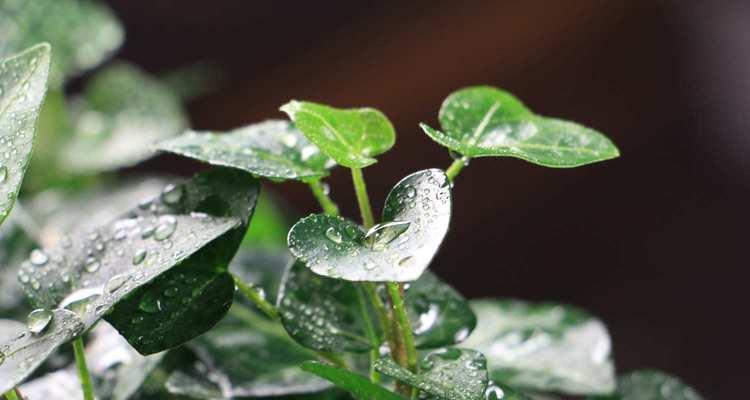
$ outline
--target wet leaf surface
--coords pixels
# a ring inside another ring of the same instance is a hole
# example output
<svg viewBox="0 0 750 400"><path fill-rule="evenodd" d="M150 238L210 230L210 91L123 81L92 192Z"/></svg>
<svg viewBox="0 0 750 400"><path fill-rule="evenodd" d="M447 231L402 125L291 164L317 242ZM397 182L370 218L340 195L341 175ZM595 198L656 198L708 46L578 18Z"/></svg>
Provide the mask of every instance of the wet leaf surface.
<svg viewBox="0 0 750 400"><path fill-rule="evenodd" d="M302 369L318 376L331 382L337 386L349 392L355 398L361 400L402 400L403 398L379 385L371 382L365 377L352 372L322 363L313 361L309 361L302 364Z"/></svg>
<svg viewBox="0 0 750 400"><path fill-rule="evenodd" d="M24 212L21 208L21 204L17 204L6 221L0 227L0 318L8 318L23 319L31 310L25 300L21 283L17 278L17 267L24 261L35 247L35 243L22 226Z"/></svg>
<svg viewBox="0 0 750 400"><path fill-rule="evenodd" d="M281 107L281 111L285 112L306 137L340 165L361 168L378 162L374 157L387 151L395 144L395 131L391 123L385 115L379 111L371 108L339 109L316 103L293 100Z"/></svg>
<svg viewBox="0 0 750 400"><path fill-rule="evenodd" d="M419 373L413 373L397 364L390 358L381 358L376 363L376 369L386 375L392 377L412 386L427 394L429 398L437 397L446 400L474 400L483 399L488 385L488 376L485 357L480 353L474 350L453 348L445 348L429 353L418 363Z"/></svg>
<svg viewBox="0 0 750 400"><path fill-rule="evenodd" d="M540 165L550 167L574 167L618 157L619 151L610 140L597 131L572 122L535 115L517 99L507 92L491 87L470 87L455 92L445 99L439 113L439 119L443 132L421 123L422 130L435 141L466 157L508 156L519 158Z"/></svg>
<svg viewBox="0 0 750 400"><path fill-rule="evenodd" d="M702 396L678 378L660 371L652 370L638 370L618 377L616 393L608 396L601 396L591 397L592 400L703 400Z"/></svg>
<svg viewBox="0 0 750 400"><path fill-rule="evenodd" d="M16 199L31 156L35 134L35 128L45 94L50 64L50 45L41 44L30 48L19 54L0 60L0 148L4 155L0 163L0 224L7 217Z"/></svg>
<svg viewBox="0 0 750 400"><path fill-rule="evenodd" d="M132 165L153 155L153 146L156 141L179 134L187 125L187 117L183 111L180 99L159 81L132 65L120 63L108 67L95 75L88 83L81 96L72 103L73 128L74 134L60 151L59 156L62 165L70 171L78 173L87 173L112 170Z"/></svg>
<svg viewBox="0 0 750 400"><path fill-rule="evenodd" d="M284 180L306 180L320 178L328 175L328 169L335 166L335 162L325 155L298 130L289 122L281 120L270 120L250 125L225 133L189 131L177 137L160 142L157 149L193 158L214 165L238 168L260 177Z"/></svg>
<svg viewBox="0 0 750 400"><path fill-rule="evenodd" d="M382 218L384 222L365 232L356 224L343 218L320 214L311 215L295 224L289 234L289 246L293 254L304 262L308 267L318 274L334 278L352 281L369 281L376 282L393 281L404 282L416 280L428 266L438 249L447 231L451 213L451 196L449 184L444 172L435 168L414 173L401 180L391 191L386 200Z"/></svg>
<svg viewBox="0 0 750 400"><path fill-rule="evenodd" d="M548 303L531 303L513 300L472 300L471 304L479 321L477 328L462 345L479 350L486 355L492 379L520 388L543 391L555 391L578 395L608 393L615 389L614 366L611 357L611 344L609 335L603 323L584 311L570 306Z"/></svg>
<svg viewBox="0 0 750 400"><path fill-rule="evenodd" d="M40 42L50 42L54 49L50 85L57 87L61 86L65 78L71 77L98 65L107 59L122 44L124 37L123 29L111 11L103 3L89 0L20 0L0 2L0 35L3 39L0 43L0 58Z"/></svg>

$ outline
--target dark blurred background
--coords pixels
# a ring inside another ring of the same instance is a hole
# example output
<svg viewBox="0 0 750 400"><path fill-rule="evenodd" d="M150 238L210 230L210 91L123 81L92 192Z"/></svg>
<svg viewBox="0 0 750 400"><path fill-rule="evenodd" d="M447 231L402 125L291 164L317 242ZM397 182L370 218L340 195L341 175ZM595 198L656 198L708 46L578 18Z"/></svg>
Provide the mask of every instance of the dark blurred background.
<svg viewBox="0 0 750 400"><path fill-rule="evenodd" d="M448 167L448 152L430 141L416 126L421 121L436 125L437 111L444 96L465 85L490 84L509 90L541 114L575 120L598 129L613 138L623 152L620 159L573 170L546 169L513 159L475 159L456 181L453 228L432 268L469 296L510 296L536 300L560 300L589 309L607 322L613 337L617 364L621 371L647 367L663 369L681 376L709 398L744 398L747 357L741 356L747 336L747 284L741 271L746 267L750 168L746 156L750 147L750 1L534 1L282 2L179 0L121 0L109 2L126 27L127 39L119 57L136 63L153 73L164 73L190 63L209 62L219 67L216 76L222 83L217 90L189 105L193 126L198 129L227 129L268 118L283 118L277 107L292 98L323 102L342 107L369 105L385 111L398 129L397 146L364 172L377 209L392 185L408 173L428 167ZM273 185L294 219L318 208L303 184ZM357 216L349 174L341 168L332 175L333 196L351 217ZM165 155L136 168L188 174L201 165Z"/></svg>

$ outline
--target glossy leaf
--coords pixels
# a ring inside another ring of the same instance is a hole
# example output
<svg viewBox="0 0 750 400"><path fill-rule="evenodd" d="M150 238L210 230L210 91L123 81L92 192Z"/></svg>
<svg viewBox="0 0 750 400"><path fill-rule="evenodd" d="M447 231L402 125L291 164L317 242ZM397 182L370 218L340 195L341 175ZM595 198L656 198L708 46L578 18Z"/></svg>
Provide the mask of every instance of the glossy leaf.
<svg viewBox="0 0 750 400"><path fill-rule="evenodd" d="M421 123L422 129L435 141L466 157L508 156L519 158L540 165L550 167L574 167L618 157L620 152L611 141L599 132L575 123L536 115L529 110L518 100L510 94L499 89L479 86L462 89L452 94L444 101L439 113L439 119L443 132Z"/></svg>
<svg viewBox="0 0 750 400"><path fill-rule="evenodd" d="M134 66L126 64L115 64L96 74L87 85L82 96L73 103L73 125L74 135L61 150L60 158L62 165L73 172L86 173L112 170L132 165L149 157L153 154L152 146L156 141L176 135L187 126L187 118L184 112L179 98L160 82Z"/></svg>
<svg viewBox="0 0 750 400"><path fill-rule="evenodd" d="M0 38L0 58L42 41L51 43L54 49L51 77L51 85L57 87L62 85L64 78L71 77L98 65L108 58L122 44L124 37L123 29L109 8L100 2L89 0L18 0L0 2Z"/></svg>
<svg viewBox="0 0 750 400"><path fill-rule="evenodd" d="M46 91L46 85L50 63L50 45L41 43L17 55L0 60L0 149L6 155L0 163L0 224L7 217L16 199L31 156L35 134L35 126Z"/></svg>
<svg viewBox="0 0 750 400"><path fill-rule="evenodd" d="M699 393L687 385L678 378L660 371L652 370L639 370L618 377L616 393L608 396L598 396L590 398L593 400L702 400L703 398Z"/></svg>
<svg viewBox="0 0 750 400"><path fill-rule="evenodd" d="M365 232L356 224L343 218L320 214L311 215L295 224L289 234L289 246L293 254L304 262L308 268L321 275L352 281L371 281L375 282L392 281L404 282L418 279L435 255L447 231L451 213L451 195L449 183L444 173L436 168L414 173L401 180L391 191L386 200L382 218L384 222Z"/></svg>
<svg viewBox="0 0 750 400"><path fill-rule="evenodd" d="M338 387L348 391L358 400L403 400L402 397L392 392L377 384L373 383L365 377L349 371L318 362L309 361L302 364L301 368L305 371L312 373L333 383Z"/></svg>
<svg viewBox="0 0 750 400"><path fill-rule="evenodd" d="M231 302L231 289L212 295L208 291L218 286L212 284L227 282L226 267L238 246L258 195L258 182L246 174L227 169L219 169L203 173L183 184L170 186L154 200L146 202L111 222L63 239L57 247L32 252L28 261L22 264L19 276L29 297L36 307L48 308L67 307L78 312L87 327L91 326L118 302L125 299L107 318L142 354L151 354L176 345L208 329L221 318ZM197 309L214 311L200 318L190 315ZM183 277L180 287L171 285ZM161 296L154 299L148 296L157 292ZM177 265L175 271L162 275Z"/></svg>
<svg viewBox="0 0 750 400"><path fill-rule="evenodd" d="M4 393L21 383L54 352L57 347L81 334L84 329L84 324L76 314L67 310L55 310L52 318L48 325L39 334L33 334L26 328L19 332L9 341L0 343L0 378L0 393Z"/></svg>
<svg viewBox="0 0 750 400"><path fill-rule="evenodd" d="M444 348L433 352L425 356L419 363L419 373L415 374L397 364L390 358L385 357L376 361L376 369L384 374L417 388L429 395L445 400L474 400L483 399L488 385L488 377L485 357L480 353L473 350L453 348Z"/></svg>
<svg viewBox="0 0 750 400"><path fill-rule="evenodd" d="M189 131L177 137L163 141L158 144L159 150L175 153L214 165L238 168L260 177L284 180L305 180L321 178L328 175L328 169L335 167L335 162L325 155L298 130L290 122L279 120L269 120L259 123L250 125L225 133Z"/></svg>
<svg viewBox="0 0 750 400"><path fill-rule="evenodd" d="M461 345L479 350L487 357L492 378L515 387L543 391L556 391L575 395L609 393L615 389L614 367L611 357L611 344L609 335L603 323L582 310L566 305L543 303L534 304L513 300L476 300L471 302L479 322L473 334Z"/></svg>
<svg viewBox="0 0 750 400"><path fill-rule="evenodd" d="M391 123L385 115L379 111L371 108L339 109L316 103L293 100L281 107L281 111L285 112L306 137L339 164L348 167L362 168L378 162L374 157L387 151L395 144L395 131Z"/></svg>
<svg viewBox="0 0 750 400"><path fill-rule="evenodd" d="M242 306L237 306L232 309L232 314L213 329L189 344L201 362L192 370L181 370L172 375L167 382L167 388L173 394L179 394L201 399L217 398L217 394L222 398L280 396L287 395L319 392L330 387L327 382L299 370L298 365L304 361L316 358L313 353L295 344L279 325ZM208 379L199 379L200 375Z"/></svg>

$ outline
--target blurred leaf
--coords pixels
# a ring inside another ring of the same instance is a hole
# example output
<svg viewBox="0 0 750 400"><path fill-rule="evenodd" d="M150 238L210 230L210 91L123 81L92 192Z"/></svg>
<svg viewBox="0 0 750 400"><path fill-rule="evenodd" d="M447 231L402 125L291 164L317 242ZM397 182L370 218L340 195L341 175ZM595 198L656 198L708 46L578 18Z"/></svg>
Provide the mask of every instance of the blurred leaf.
<svg viewBox="0 0 750 400"><path fill-rule="evenodd" d="M336 165L288 121L269 120L224 133L202 132L189 131L177 137L162 142L158 145L159 149L199 160L214 165L226 166L241 169L257 176L281 180L303 180L317 179L328 175L328 169Z"/></svg>
<svg viewBox="0 0 750 400"><path fill-rule="evenodd" d="M81 98L74 102L72 109L74 135L61 151L60 160L63 166L73 172L86 173L112 170L132 165L153 155L153 145L157 141L177 134L187 126L187 118L178 97L159 81L132 65L119 63L110 66L95 75L88 83Z"/></svg>
<svg viewBox="0 0 750 400"><path fill-rule="evenodd" d="M321 151L334 159L337 163L350 168L361 168L378 162L374 157L387 151L395 144L395 131L391 123L385 115L379 111L371 108L339 109L320 104L293 100L281 107L281 111L285 112L307 138L319 147Z"/></svg>
<svg viewBox="0 0 750 400"><path fill-rule="evenodd" d="M35 242L23 227L25 215L24 209L18 203L0 229L0 318L23 318L31 311L25 301L22 286L17 277L17 267L24 261L35 246Z"/></svg>
<svg viewBox="0 0 750 400"><path fill-rule="evenodd" d="M96 66L108 58L122 44L124 37L124 30L111 11L102 2L86 0L5 0L0 3L0 42L0 58L34 44L45 41L51 43L54 49L50 82L53 87L60 87L64 80Z"/></svg>
<svg viewBox="0 0 750 400"><path fill-rule="evenodd" d="M451 213L451 194L449 184L444 172L435 168L414 173L401 180L391 191L386 200L382 219L384 223L376 225L366 233L357 224L339 217L317 214L306 217L295 224L289 234L289 246L293 254L304 262L308 268L321 275L352 281L370 281L375 282L394 281L403 282L416 280L427 267L437 251L447 231Z"/></svg>
<svg viewBox="0 0 750 400"><path fill-rule="evenodd" d="M84 325L79 317L75 313L61 309L53 311L53 316L50 321L40 333L34 335L25 328L14 335L10 341L0 342L0 378L0 393L4 393L13 388L23 381L54 352L57 347L81 334L84 330Z"/></svg>
<svg viewBox="0 0 750 400"><path fill-rule="evenodd" d="M313 361L309 361L302 364L302 369L321 377L335 384L336 386L348 391L358 400L403 400L402 397L374 383L370 382L367 378L349 371L318 362Z"/></svg>
<svg viewBox="0 0 750 400"><path fill-rule="evenodd" d="M466 157L507 156L519 158L540 165L550 167L574 167L618 157L620 152L611 141L599 132L572 122L538 116L534 114L512 95L497 88L480 86L462 89L450 95L443 103L439 113L439 119L443 132L434 129L422 123L421 128L435 141Z"/></svg>
<svg viewBox="0 0 750 400"><path fill-rule="evenodd" d="M286 242L288 232L291 226L286 217L276 205L278 203L276 197L269 193L269 190L263 187L253 219L247 233L242 242L242 247L246 247L256 249L282 249L287 250Z"/></svg>
<svg viewBox="0 0 750 400"><path fill-rule="evenodd" d="M230 270L244 282L251 284L262 292L270 303L276 303L281 285L282 279L286 272L291 266L294 261L292 256L287 249L263 249L241 248L233 259L230 266ZM255 223L255 215L252 222ZM245 300L244 295L241 299Z"/></svg>
<svg viewBox="0 0 750 400"><path fill-rule="evenodd" d="M478 318L478 326L463 345L480 351L487 356L491 375L494 380L516 387L542 391L555 391L578 395L611 393L615 388L614 367L611 357L611 344L609 335L603 323L582 310L566 305L543 303L536 304L513 300L473 300L471 304Z"/></svg>
<svg viewBox="0 0 750 400"><path fill-rule="evenodd" d="M185 103L215 91L226 84L224 77L222 66L206 61L178 67L178 69L171 71L160 77L161 82L166 86Z"/></svg>
<svg viewBox="0 0 750 400"><path fill-rule="evenodd" d="M68 368L49 373L23 384L19 386L19 390L26 399L33 400L39 399L46 400L60 400L83 399L83 394L78 376L74 368Z"/></svg>
<svg viewBox="0 0 750 400"><path fill-rule="evenodd" d="M425 356L419 363L419 373L413 373L396 364L391 358L383 357L376 362L376 369L384 374L397 379L414 387L428 394L428 398L435 397L446 400L473 400L484 399L485 391L488 385L488 377L485 357L480 353L473 350L453 348L444 348L433 352Z"/></svg>
<svg viewBox="0 0 750 400"><path fill-rule="evenodd" d="M5 155L4 159L0 164L0 224L7 217L17 197L32 151L36 123L45 94L50 61L50 46L46 44L39 44L18 54L0 61L0 147Z"/></svg>
<svg viewBox="0 0 750 400"><path fill-rule="evenodd" d="M616 393L608 396L599 396L591 397L592 400L703 400L702 396L678 378L660 371L652 370L638 370L618 377Z"/></svg>

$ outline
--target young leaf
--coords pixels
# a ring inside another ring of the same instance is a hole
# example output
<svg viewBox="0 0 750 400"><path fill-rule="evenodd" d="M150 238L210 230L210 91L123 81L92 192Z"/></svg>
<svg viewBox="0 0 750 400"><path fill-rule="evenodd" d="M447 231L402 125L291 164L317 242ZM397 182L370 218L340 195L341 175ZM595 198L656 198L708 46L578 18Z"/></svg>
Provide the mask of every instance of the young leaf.
<svg viewBox="0 0 750 400"><path fill-rule="evenodd" d="M541 303L535 304L512 300L476 300L471 302L480 323L463 345L480 351L487 356L492 378L516 387L542 391L558 391L564 393L578 395L611 393L615 388L614 367L611 357L611 345L609 335L603 323L582 310L565 305Z"/></svg>
<svg viewBox="0 0 750 400"><path fill-rule="evenodd" d="M201 363L197 371L179 371L172 375L167 383L168 390L173 394L179 394L201 399L215 398L216 388L223 398L284 396L289 395L319 392L330 387L328 383L320 379L300 371L298 366L301 362L315 358L314 354L294 343L277 324L270 321L243 306L236 305L232 310L232 314L213 329L195 340L188 345L197 355ZM195 375L209 376L208 382L201 382Z"/></svg>
<svg viewBox="0 0 750 400"><path fill-rule="evenodd" d="M435 168L414 173L401 180L391 191L386 200L382 218L384 222L365 232L356 224L343 218L320 214L308 216L295 224L289 234L289 246L293 254L317 274L352 281L370 281L374 282L393 281L404 282L416 280L427 267L438 249L447 231L451 213L451 194L449 184L444 172Z"/></svg>
<svg viewBox="0 0 750 400"><path fill-rule="evenodd" d="M378 162L374 157L387 151L395 144L395 131L391 123L385 115L379 111L371 108L339 109L316 103L292 100L281 108L304 134L308 139L339 164L351 168L362 168Z"/></svg>
<svg viewBox="0 0 750 400"><path fill-rule="evenodd" d="M50 46L46 44L39 44L19 54L0 61L0 148L6 156L0 163L0 224L7 217L17 197L32 152L36 121L46 92L46 85L50 63Z"/></svg>
<svg viewBox="0 0 750 400"><path fill-rule="evenodd" d="M519 158L540 165L550 167L574 167L618 157L620 152L611 141L599 132L572 122L539 116L534 114L512 95L496 88L479 86L466 88L455 92L445 99L439 113L439 119L443 131L436 130L424 124L420 125L427 135L440 144L467 157L507 156Z"/></svg>
<svg viewBox="0 0 750 400"><path fill-rule="evenodd" d="M34 251L19 271L19 277L33 304L41 308L68 308L78 312L88 329L117 303L124 299L124 304L107 318L142 354L150 354L178 344L208 329L221 318L231 302L231 289L213 295L207 294L213 283L227 282L226 266L236 250L252 213L258 192L258 182L249 175L228 169L217 169L200 174L185 184L168 186L158 198L140 205L112 222L65 239L55 248ZM195 319L194 309L213 310L211 314ZM181 277L180 287L158 285L175 283ZM146 297L158 291L160 296L154 299ZM155 279L176 266L180 266L159 279Z"/></svg>
<svg viewBox="0 0 750 400"><path fill-rule="evenodd" d="M616 393L608 396L597 396L589 398L592 400L703 400L702 396L678 378L660 371L652 370L639 370L618 377Z"/></svg>
<svg viewBox="0 0 750 400"><path fill-rule="evenodd" d="M124 30L108 7L100 2L88 0L23 0L0 2L0 42L0 58L42 41L50 42L54 50L50 82L53 87L61 86L65 78L71 77L98 65L108 58L123 42Z"/></svg>
<svg viewBox="0 0 750 400"><path fill-rule="evenodd" d="M63 166L73 172L86 173L112 170L134 164L151 156L153 143L159 140L178 134L187 126L187 118L184 112L179 98L159 81L132 65L118 63L96 74L87 85L82 96L73 105L74 135L61 151L60 160Z"/></svg>
<svg viewBox="0 0 750 400"><path fill-rule="evenodd" d="M247 126L225 133L203 132L189 131L177 137L163 141L158 144L159 150L175 153L214 165L226 166L241 169L257 176L278 180L302 180L317 179L328 175L328 171L336 163L325 155L288 121L269 120L263 122Z"/></svg>
<svg viewBox="0 0 750 400"><path fill-rule="evenodd" d="M483 399L488 385L488 376L485 357L480 353L473 350L453 348L444 348L433 352L424 357L420 362L419 367L420 372L415 374L395 363L391 358L385 357L379 359L375 365L377 370L414 387L428 394L446 400L474 400Z"/></svg>
<svg viewBox="0 0 750 400"><path fill-rule="evenodd" d="M358 400L403 400L402 397L374 383L362 376L349 371L318 362L313 361L309 361L302 364L301 368L305 371L312 373L333 383L338 387L348 391Z"/></svg>
<svg viewBox="0 0 750 400"><path fill-rule="evenodd" d="M52 316L39 333L33 334L26 328L16 333L10 341L0 342L0 389L0 393L4 393L21 383L48 357L53 353L58 346L81 334L84 330L84 324L76 314L67 310L60 309L52 312Z"/></svg>

